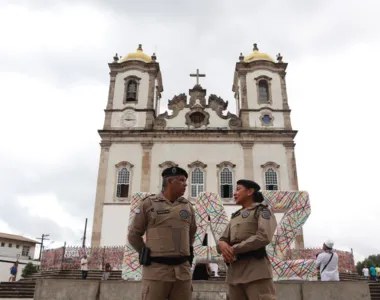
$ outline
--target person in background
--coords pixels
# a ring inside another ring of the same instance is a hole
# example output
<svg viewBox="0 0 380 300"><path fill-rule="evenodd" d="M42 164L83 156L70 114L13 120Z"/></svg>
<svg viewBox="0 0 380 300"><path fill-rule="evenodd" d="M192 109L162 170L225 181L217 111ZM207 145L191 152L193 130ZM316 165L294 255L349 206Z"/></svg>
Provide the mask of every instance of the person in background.
<svg viewBox="0 0 380 300"><path fill-rule="evenodd" d="M377 280L380 280L380 268L377 264L376 270L377 276Z"/></svg>
<svg viewBox="0 0 380 300"><path fill-rule="evenodd" d="M367 266L368 265L364 265L364 269L363 267L362 271L364 278L365 279L369 279L369 270Z"/></svg>
<svg viewBox="0 0 380 300"><path fill-rule="evenodd" d="M376 268L375 269L374 265L372 265L369 270L370 274L370 279L373 280L377 280L377 276L375 275L377 275Z"/></svg>
<svg viewBox="0 0 380 300"><path fill-rule="evenodd" d="M110 276L111 270L112 269L109 263L107 262L104 267L104 270L102 280L108 280L109 276Z"/></svg>
<svg viewBox="0 0 380 300"><path fill-rule="evenodd" d="M319 268L321 276L321 281L339 281L339 275L338 264L339 258L337 253L333 252L333 248L334 244L332 241L328 240L323 244L323 248L324 252L320 253L317 257L316 262L317 268Z"/></svg>
<svg viewBox="0 0 380 300"><path fill-rule="evenodd" d="M81 260L81 264L82 278L84 280L86 280L88 272L88 263L87 256L85 253L83 257Z"/></svg>
<svg viewBox="0 0 380 300"><path fill-rule="evenodd" d="M9 282L13 281L14 282L16 278L17 272L17 263L13 263L15 264L10 268L10 273Z"/></svg>

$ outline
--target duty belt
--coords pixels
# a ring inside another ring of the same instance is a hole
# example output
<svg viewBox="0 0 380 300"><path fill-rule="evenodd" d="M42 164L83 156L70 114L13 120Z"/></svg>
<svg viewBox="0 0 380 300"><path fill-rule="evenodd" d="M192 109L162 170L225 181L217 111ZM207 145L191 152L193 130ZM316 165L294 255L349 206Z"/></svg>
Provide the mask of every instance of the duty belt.
<svg viewBox="0 0 380 300"><path fill-rule="evenodd" d="M261 259L267 257L267 255L265 247L264 247L256 250L254 250L247 252L239 254L236 255L236 259L238 260L250 258L254 258Z"/></svg>
<svg viewBox="0 0 380 300"><path fill-rule="evenodd" d="M190 257L188 256L184 256L180 257L151 257L151 261L157 263L169 265L179 265L185 262L190 260Z"/></svg>

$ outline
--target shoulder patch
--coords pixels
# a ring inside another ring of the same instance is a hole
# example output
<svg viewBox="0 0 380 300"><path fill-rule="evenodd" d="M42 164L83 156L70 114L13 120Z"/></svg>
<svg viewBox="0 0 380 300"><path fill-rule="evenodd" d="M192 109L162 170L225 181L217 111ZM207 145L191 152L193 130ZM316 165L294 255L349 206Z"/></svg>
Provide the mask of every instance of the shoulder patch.
<svg viewBox="0 0 380 300"><path fill-rule="evenodd" d="M242 215L243 218L247 218L250 214L250 210L247 210L243 212Z"/></svg>
<svg viewBox="0 0 380 300"><path fill-rule="evenodd" d="M262 218L269 220L271 218L272 214L270 211L267 207L264 207L262 210L261 214Z"/></svg>

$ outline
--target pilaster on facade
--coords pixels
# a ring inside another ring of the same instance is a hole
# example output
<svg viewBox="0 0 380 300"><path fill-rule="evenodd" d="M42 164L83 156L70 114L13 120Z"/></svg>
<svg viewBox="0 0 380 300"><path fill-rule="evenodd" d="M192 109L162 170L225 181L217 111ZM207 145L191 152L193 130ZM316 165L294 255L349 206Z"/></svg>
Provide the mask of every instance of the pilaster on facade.
<svg viewBox="0 0 380 300"><path fill-rule="evenodd" d="M109 86L108 99L106 108L105 115L104 125L103 125L105 129L110 128L111 128L112 113L108 110L112 110L113 106L114 93L115 89L116 76L117 72L111 71L110 74L110 82Z"/></svg>
<svg viewBox="0 0 380 300"><path fill-rule="evenodd" d="M141 182L140 184L141 188L141 192L142 191L148 192L150 188L151 168L151 153L154 143L149 141L141 143L143 151L142 156L142 163Z"/></svg>
<svg viewBox="0 0 380 300"><path fill-rule="evenodd" d="M288 173L290 189L296 191L298 190L298 179L296 165L294 147L295 149L295 143L293 142L285 142L283 144L285 148L287 160L288 169Z"/></svg>
<svg viewBox="0 0 380 300"><path fill-rule="evenodd" d="M105 201L105 197L106 183L108 168L109 154L109 150L112 142L104 141L100 143L101 147L101 150L99 162L98 177L97 183L95 204L94 211L93 223L92 236L91 243L92 247L96 247L100 246L102 225L103 219L103 205Z"/></svg>
<svg viewBox="0 0 380 300"><path fill-rule="evenodd" d="M244 165L244 175L245 179L254 180L253 163L253 158L254 160L253 153L253 147L254 143L252 142L243 141L242 143L241 141L241 145L243 149Z"/></svg>

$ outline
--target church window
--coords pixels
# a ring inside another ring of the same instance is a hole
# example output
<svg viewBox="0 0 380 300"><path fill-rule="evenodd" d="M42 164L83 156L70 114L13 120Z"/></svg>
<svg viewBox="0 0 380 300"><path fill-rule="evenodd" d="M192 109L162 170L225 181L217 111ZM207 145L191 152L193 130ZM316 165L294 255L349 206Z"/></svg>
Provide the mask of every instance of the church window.
<svg viewBox="0 0 380 300"><path fill-rule="evenodd" d="M260 81L259 82L259 102L264 103L269 103L269 92L268 85L267 81L263 80L262 80Z"/></svg>
<svg viewBox="0 0 380 300"><path fill-rule="evenodd" d="M230 168L225 168L221 171L220 176L220 192L221 198L232 198L233 193L233 189L232 172L228 169Z"/></svg>
<svg viewBox="0 0 380 300"><path fill-rule="evenodd" d="M268 162L263 165L261 165L263 172L264 181L266 190L279 190L279 181L280 183L279 176L279 165L273 162Z"/></svg>
<svg viewBox="0 0 380 300"><path fill-rule="evenodd" d="M128 169L127 168L123 168L119 170L117 180L117 192L116 196L121 198L125 198L129 196L130 177L130 173Z"/></svg>
<svg viewBox="0 0 380 300"><path fill-rule="evenodd" d="M265 173L265 180L266 190L278 190L277 172L272 168L269 168Z"/></svg>
<svg viewBox="0 0 380 300"><path fill-rule="evenodd" d="M264 115L263 117L263 121L265 124L269 124L271 121L271 117L268 115Z"/></svg>
<svg viewBox="0 0 380 300"><path fill-rule="evenodd" d="M271 82L272 78L269 77L264 75L262 75L255 78L256 83L257 95L258 103L261 104L271 104L272 102L271 89Z"/></svg>
<svg viewBox="0 0 380 300"><path fill-rule="evenodd" d="M127 89L127 101L136 101L137 99L137 85L136 81L132 80L128 82Z"/></svg>
<svg viewBox="0 0 380 300"><path fill-rule="evenodd" d="M207 165L198 160L188 164L190 177L189 179L190 183L189 196L192 198L196 198L200 195L199 194L205 191L205 179L206 169Z"/></svg>
<svg viewBox="0 0 380 300"><path fill-rule="evenodd" d="M133 174L132 170L134 166L130 163L126 161L122 161L115 165L116 169L116 173L115 180L116 184L115 187L115 192L114 196L117 198L129 198L131 195L131 190L132 174ZM125 199L121 199L119 200L123 200Z"/></svg>
<svg viewBox="0 0 380 300"><path fill-rule="evenodd" d="M204 172L199 168L195 168L191 173L191 197L194 198L198 197L199 193L204 192Z"/></svg>
<svg viewBox="0 0 380 300"><path fill-rule="evenodd" d="M130 76L124 79L124 83L125 87L124 86L125 91L124 92L123 103L134 102L138 101L138 93L140 80L141 79L136 76Z"/></svg>

